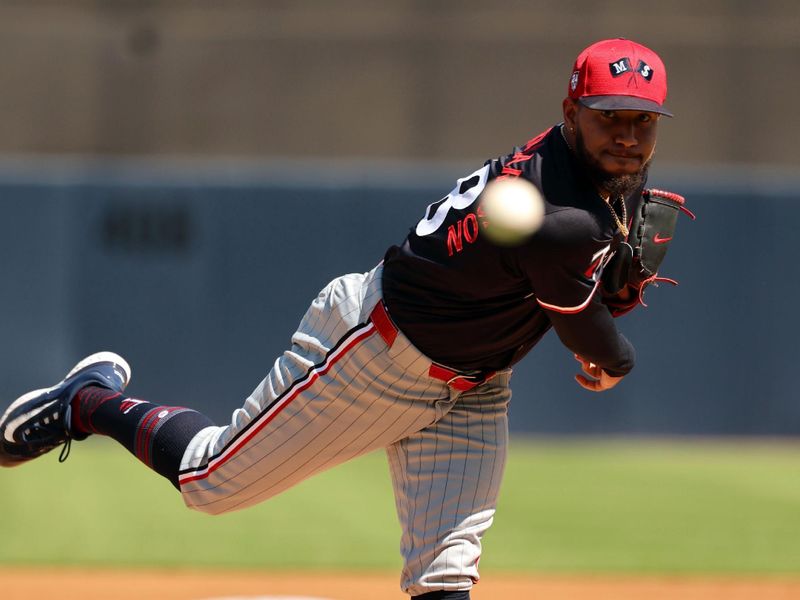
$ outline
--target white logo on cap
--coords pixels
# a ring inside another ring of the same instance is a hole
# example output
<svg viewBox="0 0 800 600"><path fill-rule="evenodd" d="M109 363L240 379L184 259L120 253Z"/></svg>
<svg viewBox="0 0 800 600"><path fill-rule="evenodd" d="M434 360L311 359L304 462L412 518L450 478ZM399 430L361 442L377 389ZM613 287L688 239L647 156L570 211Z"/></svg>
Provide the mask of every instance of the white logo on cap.
<svg viewBox="0 0 800 600"><path fill-rule="evenodd" d="M572 92L573 90L574 92L577 87L579 78L579 71L574 71L571 77L570 84Z"/></svg>
<svg viewBox="0 0 800 600"><path fill-rule="evenodd" d="M628 58L626 57L620 59L617 61L609 64L611 71L612 76L617 77L631 70L630 62Z"/></svg>

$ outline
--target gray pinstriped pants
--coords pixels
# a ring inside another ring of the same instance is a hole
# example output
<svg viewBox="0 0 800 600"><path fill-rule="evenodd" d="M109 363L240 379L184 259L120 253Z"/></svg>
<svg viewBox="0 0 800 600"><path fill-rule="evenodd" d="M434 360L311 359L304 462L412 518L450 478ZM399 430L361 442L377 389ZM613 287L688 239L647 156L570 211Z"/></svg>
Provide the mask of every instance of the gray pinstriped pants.
<svg viewBox="0 0 800 600"><path fill-rule="evenodd" d="M468 590L477 579L482 536L492 523L506 456L510 369L468 392L459 392L427 374L431 361L417 350L401 332L389 347L368 317L381 298L381 265L368 273L341 276L326 286L312 303L292 338L292 347L276 360L269 374L233 414L229 426L204 428L189 444L181 464L180 488L187 507L214 514L245 508L268 499L317 473L378 448L386 448L392 475L397 510L403 533L401 547L404 563L401 586L408 594L417 595L436 590Z"/></svg>

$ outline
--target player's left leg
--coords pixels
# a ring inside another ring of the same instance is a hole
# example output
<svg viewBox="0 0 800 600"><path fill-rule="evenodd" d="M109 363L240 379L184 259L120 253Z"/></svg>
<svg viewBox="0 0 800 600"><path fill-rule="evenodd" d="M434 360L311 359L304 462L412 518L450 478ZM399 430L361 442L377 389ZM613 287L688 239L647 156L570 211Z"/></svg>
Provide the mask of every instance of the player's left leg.
<svg viewBox="0 0 800 600"><path fill-rule="evenodd" d="M403 530L401 548L404 559L401 587L415 599L467 599L470 588L479 580L478 563L481 553L481 538L492 523L507 452L507 407L512 393L508 387L511 371L504 371L488 382L464 393L452 392L450 406L441 406L447 412L431 426L392 445L387 450L390 463L399 519Z"/></svg>
<svg viewBox="0 0 800 600"><path fill-rule="evenodd" d="M128 398L122 394L131 378L131 369L122 357L110 352L100 352L92 355L79 362L62 381L52 387L28 392L13 402L0 419L0 466L13 467L38 457L63 444L61 461L67 456L72 439L81 440L96 432L114 438L143 462L178 486L178 471L183 453L190 440L203 428L213 425L209 419L196 411L181 407L163 406Z"/></svg>

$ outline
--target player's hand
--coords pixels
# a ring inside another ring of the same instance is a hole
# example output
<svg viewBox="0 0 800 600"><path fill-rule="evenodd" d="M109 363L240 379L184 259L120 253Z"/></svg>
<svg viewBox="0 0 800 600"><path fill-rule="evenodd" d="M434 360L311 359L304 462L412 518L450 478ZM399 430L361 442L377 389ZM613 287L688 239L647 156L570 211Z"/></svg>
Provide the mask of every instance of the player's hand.
<svg viewBox="0 0 800 600"><path fill-rule="evenodd" d="M604 371L601 367L575 354L575 358L581 365L583 374L576 374L575 379L580 386L590 391L599 392L610 389L617 385L625 376L613 376Z"/></svg>

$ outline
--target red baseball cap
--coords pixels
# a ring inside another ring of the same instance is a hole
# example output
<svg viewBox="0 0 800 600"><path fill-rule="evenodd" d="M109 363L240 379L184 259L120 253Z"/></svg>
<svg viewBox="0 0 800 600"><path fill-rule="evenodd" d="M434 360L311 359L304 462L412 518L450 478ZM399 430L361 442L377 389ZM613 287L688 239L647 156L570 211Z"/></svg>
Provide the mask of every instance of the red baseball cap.
<svg viewBox="0 0 800 600"><path fill-rule="evenodd" d="M586 107L598 110L639 110L659 113L672 117L672 113L663 107L667 94L667 79L664 64L656 53L643 45L623 38L598 41L585 49L576 58L568 89L569 97L578 101Z"/></svg>

